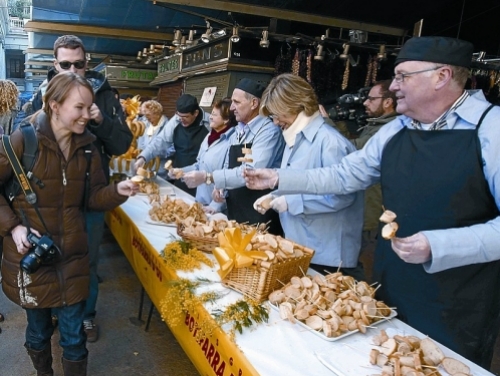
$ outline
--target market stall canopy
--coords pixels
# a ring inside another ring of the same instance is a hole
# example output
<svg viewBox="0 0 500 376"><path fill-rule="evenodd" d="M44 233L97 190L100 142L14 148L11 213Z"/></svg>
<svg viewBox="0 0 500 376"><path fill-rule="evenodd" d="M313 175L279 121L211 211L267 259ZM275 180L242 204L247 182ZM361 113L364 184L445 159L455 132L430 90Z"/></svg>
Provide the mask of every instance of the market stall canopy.
<svg viewBox="0 0 500 376"><path fill-rule="evenodd" d="M27 23L25 29L34 32L33 45L34 51L50 56L55 39L62 34L74 34L80 36L92 58L109 55L121 55L134 56L140 51L152 44L171 44L176 29L188 30L193 27L203 28L208 20L215 28L237 24L248 29L269 27L271 18L277 19L274 25L276 32L293 36L299 33L318 38L329 27L334 37L347 38L350 29L367 31L369 42L397 45L413 35L414 24L424 18L422 35L433 35L458 36L473 42L477 51L484 50L491 54L497 54L499 41L491 36L500 36L500 25L497 21L500 11L500 5L497 0L477 0L473 2L462 0L424 0L417 2L403 2L396 0L365 1L333 0L243 0L239 1L207 0L33 0L32 20Z"/></svg>

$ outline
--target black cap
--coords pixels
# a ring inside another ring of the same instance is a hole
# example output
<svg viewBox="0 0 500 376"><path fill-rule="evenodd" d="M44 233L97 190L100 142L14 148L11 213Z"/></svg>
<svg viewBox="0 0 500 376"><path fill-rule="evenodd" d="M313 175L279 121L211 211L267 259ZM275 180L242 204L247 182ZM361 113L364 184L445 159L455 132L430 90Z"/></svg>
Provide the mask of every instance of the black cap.
<svg viewBox="0 0 500 376"><path fill-rule="evenodd" d="M472 61L473 47L472 43L458 39L445 37L434 36L430 37L415 37L408 40L401 49L395 61L395 66L406 61L424 61L464 67L469 67Z"/></svg>
<svg viewBox="0 0 500 376"><path fill-rule="evenodd" d="M199 110L199 106L196 97L193 96L189 94L182 94L177 100L176 104L176 108L177 112L182 113L192 113L196 110Z"/></svg>
<svg viewBox="0 0 500 376"><path fill-rule="evenodd" d="M235 89L239 89L248 93L260 99L265 89L263 85L258 82L251 79L245 78L243 78L243 79L239 81L235 87Z"/></svg>

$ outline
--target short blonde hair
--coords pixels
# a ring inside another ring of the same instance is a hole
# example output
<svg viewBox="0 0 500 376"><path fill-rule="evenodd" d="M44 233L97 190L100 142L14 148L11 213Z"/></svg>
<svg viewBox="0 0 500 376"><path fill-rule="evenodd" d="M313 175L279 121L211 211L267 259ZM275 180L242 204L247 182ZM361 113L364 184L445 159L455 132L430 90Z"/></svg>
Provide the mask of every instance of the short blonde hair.
<svg viewBox="0 0 500 376"><path fill-rule="evenodd" d="M296 115L303 111L308 116L313 115L319 108L317 96L312 87L307 81L300 77L292 74L285 73L273 78L263 93L261 101L260 113L264 116L275 115Z"/></svg>
<svg viewBox="0 0 500 376"><path fill-rule="evenodd" d="M160 117L163 113L163 109L162 105L158 102L154 100L149 100L142 103L141 107L149 111L153 114L160 115Z"/></svg>
<svg viewBox="0 0 500 376"><path fill-rule="evenodd" d="M4 114L9 112L11 110L16 107L18 98L18 91L17 87L13 81L7 80L0 80L0 114Z"/></svg>

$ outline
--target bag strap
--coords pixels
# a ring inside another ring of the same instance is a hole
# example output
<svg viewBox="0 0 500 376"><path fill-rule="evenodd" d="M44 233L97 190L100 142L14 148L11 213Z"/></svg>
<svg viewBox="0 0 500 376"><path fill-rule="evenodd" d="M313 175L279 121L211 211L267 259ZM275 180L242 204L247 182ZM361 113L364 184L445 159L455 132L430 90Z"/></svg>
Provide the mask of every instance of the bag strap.
<svg viewBox="0 0 500 376"><path fill-rule="evenodd" d="M15 153L11 143L10 137L6 135L2 135L2 143L8 159L13 169L13 171L26 197L27 202L33 206L41 222L45 229L46 233L50 236L48 229L39 211L37 201L37 197L35 193L32 189L29 180L22 167L16 154Z"/></svg>
<svg viewBox="0 0 500 376"><path fill-rule="evenodd" d="M32 172L30 171L33 169L38 149L38 141L36 137L36 133L34 127L31 123L27 123L20 126L20 129L23 135L24 139L24 152L22 156L22 166L24 166L27 172L27 176L31 179Z"/></svg>
<svg viewBox="0 0 500 376"><path fill-rule="evenodd" d="M85 178L84 204L83 205L83 214L85 215L87 211L88 207L88 201L90 193L90 174L91 160L92 152L91 148L92 146L93 145L89 144L85 146L84 154L86 159L87 164Z"/></svg>

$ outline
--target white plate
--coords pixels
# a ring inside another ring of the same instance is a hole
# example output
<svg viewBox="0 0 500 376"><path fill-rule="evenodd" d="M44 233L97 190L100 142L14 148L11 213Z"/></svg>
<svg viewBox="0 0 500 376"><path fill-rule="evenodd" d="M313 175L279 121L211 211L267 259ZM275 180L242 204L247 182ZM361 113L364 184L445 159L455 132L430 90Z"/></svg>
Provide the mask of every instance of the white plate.
<svg viewBox="0 0 500 376"><path fill-rule="evenodd" d="M343 343L336 344L336 346L315 354L322 364L339 376L355 376L377 374L381 374L381 368L377 366L370 364L369 359L370 350L376 347L371 342L371 335L366 336L359 336ZM476 365L468 361L462 357L436 342L446 356L456 359L468 365L471 370L471 375L480 376L493 375ZM416 335L414 333L394 328L386 328L387 336L392 337L395 335ZM437 368L442 376L451 376L448 374L441 365ZM422 339L426 337L420 333L417 336ZM378 334L375 330L372 335Z"/></svg>
<svg viewBox="0 0 500 376"><path fill-rule="evenodd" d="M359 330L349 331L337 337L328 337L324 335L322 331L313 330L308 326L304 323L296 319L296 324L308 330L316 335L326 341L334 342L351 335L355 333L359 332ZM370 324L370 326L375 326L381 323L393 318L397 316L397 312L391 309L391 314L387 317L383 319L376 322ZM279 312L279 307L278 307L270 303L268 304L275 310ZM371 328L367 328L368 331Z"/></svg>
<svg viewBox="0 0 500 376"><path fill-rule="evenodd" d="M145 220L146 223L159 226L168 227L172 227L176 228L177 226L177 224L175 223L168 223L156 221L153 220L148 217L149 218Z"/></svg>

